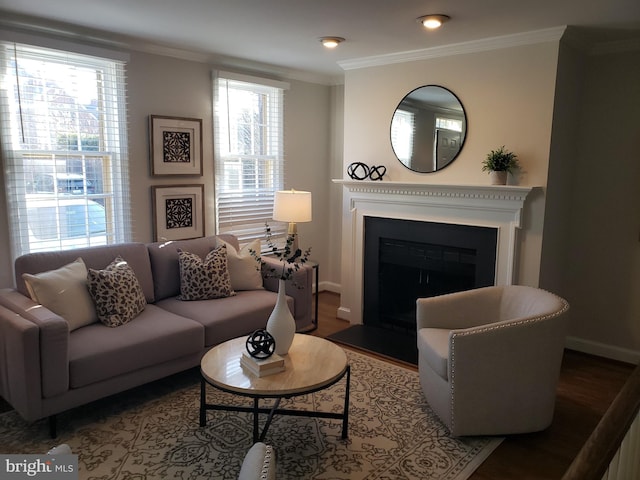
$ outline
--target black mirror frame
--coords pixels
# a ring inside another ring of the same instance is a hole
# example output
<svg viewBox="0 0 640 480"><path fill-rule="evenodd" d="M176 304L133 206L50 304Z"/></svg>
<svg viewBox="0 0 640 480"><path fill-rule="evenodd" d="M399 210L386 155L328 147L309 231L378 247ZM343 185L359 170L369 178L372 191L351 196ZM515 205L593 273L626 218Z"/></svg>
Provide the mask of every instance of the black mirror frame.
<svg viewBox="0 0 640 480"><path fill-rule="evenodd" d="M432 84L427 84L415 88L405 95L395 108L392 116L389 129L390 135L390 141L393 152L399 162L406 168L417 173L433 173L442 170L451 164L460 154L464 146L468 132L468 123L467 114L463 104L458 96L449 89L440 85ZM431 170L419 170L412 168L400 159L397 154L393 143L392 126L394 117L399 108L405 100L418 90L430 87L434 87L448 92L458 103L462 112L464 124L463 133L458 150L452 158L444 165L442 167Z"/></svg>

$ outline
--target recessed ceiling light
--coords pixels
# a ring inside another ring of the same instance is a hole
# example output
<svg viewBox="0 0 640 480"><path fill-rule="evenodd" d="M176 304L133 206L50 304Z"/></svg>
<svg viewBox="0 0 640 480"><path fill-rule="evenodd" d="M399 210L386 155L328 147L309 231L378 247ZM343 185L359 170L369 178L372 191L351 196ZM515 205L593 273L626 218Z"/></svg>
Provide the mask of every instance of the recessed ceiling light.
<svg viewBox="0 0 640 480"><path fill-rule="evenodd" d="M422 24L425 28L432 29L436 29L440 27L444 23L450 19L450 17L446 15L440 14L433 14L422 16L416 19L417 22Z"/></svg>
<svg viewBox="0 0 640 480"><path fill-rule="evenodd" d="M341 42L345 41L345 39L341 37L336 37L332 36L330 37L321 37L320 40L323 45L327 48L332 48L330 49L337 47Z"/></svg>

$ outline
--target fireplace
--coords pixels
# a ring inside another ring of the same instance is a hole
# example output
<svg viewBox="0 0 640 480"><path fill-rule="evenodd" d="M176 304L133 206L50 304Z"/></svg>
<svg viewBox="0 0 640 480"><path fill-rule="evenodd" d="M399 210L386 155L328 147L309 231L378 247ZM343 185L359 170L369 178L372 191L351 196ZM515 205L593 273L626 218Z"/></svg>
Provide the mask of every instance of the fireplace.
<svg viewBox="0 0 640 480"><path fill-rule="evenodd" d="M451 185L386 181L382 182L341 180L333 180L344 187L343 208L341 274L341 304L338 310L338 317L349 320L352 325L361 325L364 320L365 292L365 261L369 255L365 250L365 223L369 217L451 225L475 228L487 228L495 234L493 284L506 285L513 283L516 272L519 241L518 234L521 227L525 200L534 187L481 185ZM465 257L467 245L447 245L455 248L441 250L441 254L447 256L456 255ZM401 240L408 242L407 248L412 248L415 237L411 234ZM448 243L425 241L439 247ZM490 281L485 278L482 283Z"/></svg>
<svg viewBox="0 0 640 480"><path fill-rule="evenodd" d="M415 334L416 299L422 297L428 297L495 284L497 228L366 216L364 220L364 275L363 324L410 334Z"/></svg>

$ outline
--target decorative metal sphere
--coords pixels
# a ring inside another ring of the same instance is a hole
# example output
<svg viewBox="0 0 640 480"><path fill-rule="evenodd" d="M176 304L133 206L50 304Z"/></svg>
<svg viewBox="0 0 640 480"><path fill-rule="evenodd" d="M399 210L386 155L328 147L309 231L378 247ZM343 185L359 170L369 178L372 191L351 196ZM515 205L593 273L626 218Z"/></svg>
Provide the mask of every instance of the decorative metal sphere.
<svg viewBox="0 0 640 480"><path fill-rule="evenodd" d="M265 359L271 356L275 351L275 339L271 334L264 329L258 329L251 334L247 339L246 346L247 351L252 357L260 359Z"/></svg>

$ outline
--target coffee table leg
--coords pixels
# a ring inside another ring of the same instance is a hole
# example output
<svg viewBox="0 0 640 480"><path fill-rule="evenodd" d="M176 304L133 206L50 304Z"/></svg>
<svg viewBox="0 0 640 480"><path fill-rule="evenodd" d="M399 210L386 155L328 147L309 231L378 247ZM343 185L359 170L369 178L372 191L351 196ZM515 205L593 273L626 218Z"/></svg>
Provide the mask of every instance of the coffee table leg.
<svg viewBox="0 0 640 480"><path fill-rule="evenodd" d="M206 425L206 383L204 379L201 379L200 405L200 426L203 427Z"/></svg>
<svg viewBox="0 0 640 480"><path fill-rule="evenodd" d="M346 383L345 396L344 411L342 433L342 438L345 439L348 437L348 413L349 407L350 385L350 364L347 368Z"/></svg>

